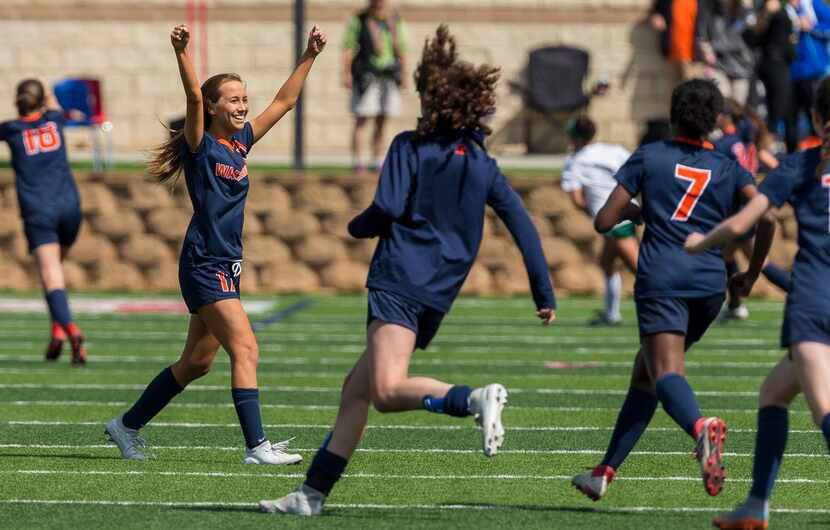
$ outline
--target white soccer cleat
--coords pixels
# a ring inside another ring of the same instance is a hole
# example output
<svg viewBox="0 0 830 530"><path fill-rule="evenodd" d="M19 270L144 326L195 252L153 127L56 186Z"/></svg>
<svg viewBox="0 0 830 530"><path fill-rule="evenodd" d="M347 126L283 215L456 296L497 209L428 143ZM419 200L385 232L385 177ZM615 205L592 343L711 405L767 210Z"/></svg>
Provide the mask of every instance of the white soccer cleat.
<svg viewBox="0 0 830 530"><path fill-rule="evenodd" d="M482 430L483 449L485 456L491 457L496 455L498 450L504 442L505 434L501 419L502 412L507 403L508 391L500 384L491 384L484 387L473 390L469 399L469 410L475 417L476 422Z"/></svg>
<svg viewBox="0 0 830 530"><path fill-rule="evenodd" d="M310 516L319 515L322 511L326 499L325 495L315 489L303 484L298 489L282 498L277 500L263 500L259 502L260 510L267 513L279 513L303 516Z"/></svg>
<svg viewBox="0 0 830 530"><path fill-rule="evenodd" d="M298 454L291 454L284 451L288 448L290 440L287 440L273 444L267 440L257 447L246 449L246 453L242 463L247 464L289 465L298 463L302 461L302 456Z"/></svg>
<svg viewBox="0 0 830 530"><path fill-rule="evenodd" d="M727 427L724 421L716 417L709 417L704 419L698 435L695 451L695 455L700 464L701 472L705 489L710 496L717 496L722 489L725 479L725 473L722 456Z"/></svg>
<svg viewBox="0 0 830 530"><path fill-rule="evenodd" d="M609 466L603 466L601 465L591 470L576 476L572 480L572 485L589 498L594 501L598 501L606 494L608 487L615 475L615 470Z"/></svg>
<svg viewBox="0 0 830 530"><path fill-rule="evenodd" d="M140 436L138 430L130 429L123 425L121 416L111 419L105 428L105 434L117 445L121 452L123 458L130 460L144 461L146 457L142 450L146 447L145 441Z"/></svg>

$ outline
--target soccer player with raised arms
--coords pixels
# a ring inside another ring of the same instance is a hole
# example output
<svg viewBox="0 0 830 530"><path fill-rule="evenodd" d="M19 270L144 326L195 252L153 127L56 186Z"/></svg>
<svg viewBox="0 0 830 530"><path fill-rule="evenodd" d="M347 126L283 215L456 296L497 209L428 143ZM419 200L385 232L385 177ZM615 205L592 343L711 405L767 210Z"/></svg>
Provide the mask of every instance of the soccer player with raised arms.
<svg viewBox="0 0 830 530"><path fill-rule="evenodd" d="M596 217L595 226L600 233L610 230L623 219L641 216L646 226L640 250L635 289L635 298L641 346L634 363L629 391L618 417L605 458L591 471L574 477L572 484L589 497L597 501L604 495L617 470L647 427L659 402L667 413L694 441L706 491L713 496L719 494L725 477L721 457L727 426L719 417L703 417L693 391L685 377L685 355L690 346L699 340L719 313L724 300L727 283L724 260L719 250L713 249L696 256L689 256L682 247L690 233L710 230L736 210L738 204L755 196L757 192L752 175L731 158L714 150L704 139L712 130L723 107L723 97L714 83L706 80L692 80L679 85L673 92L671 100L671 121L676 138L641 146L616 174L618 185ZM763 265L775 225L767 220L759 229L752 260L754 266ZM642 209L630 201L637 195L641 196Z"/></svg>
<svg viewBox="0 0 830 530"><path fill-rule="evenodd" d="M554 295L539 237L520 199L482 144L490 129L482 122L494 112L498 70L489 66L476 66L458 59L455 41L445 25L439 27L435 36L426 42L415 77L422 113L416 130L398 134L389 148L372 205L350 222L349 231L355 238L379 238L368 276L367 347L344 382L339 411L333 430L314 457L303 484L297 490L276 501L260 501L262 511L317 516L363 436L370 406L383 413L421 410L458 417L474 416L481 427L484 455L495 456L505 437L500 416L507 399L507 391L500 383L474 389L429 378L409 376L409 364L415 348L426 348L451 306L471 268L480 245L486 205L491 206L508 227L524 257L538 317L547 325L554 320Z"/></svg>
<svg viewBox="0 0 830 530"><path fill-rule="evenodd" d="M158 149L147 171L162 182L174 179L183 171L193 207L193 215L182 248L179 265L179 278L182 295L191 314L186 344L179 360L158 374L131 409L107 424L106 431L127 459L144 460L143 443L138 431L191 382L208 372L221 344L230 356L232 396L247 446L243 462L251 464L290 464L301 461L300 455L284 453L288 442L273 444L265 436L260 415L257 381L258 345L239 297L240 278L242 266L242 235L244 207L249 185L246 157L250 150L295 104L316 57L325 48L326 36L316 26L311 30L307 48L298 65L267 108L253 120L247 122L248 106L246 87L237 73L213 75L200 86L187 51L189 29L179 25L170 33L187 101L185 127Z"/></svg>
<svg viewBox="0 0 830 530"><path fill-rule="evenodd" d="M17 85L15 103L20 118L0 124L0 139L8 143L14 170L18 203L29 250L35 258L52 323L51 338L45 354L46 361L54 361L60 356L64 343L68 337L72 350L71 364L83 365L87 358L82 332L74 321L68 300L61 261L76 239L82 219L79 194L68 162L64 136L64 117L60 110L49 107L46 89L38 79L25 79Z"/></svg>
<svg viewBox="0 0 830 530"><path fill-rule="evenodd" d="M689 251L697 254L733 241L750 228L772 208L790 203L797 217L799 250L795 258L785 308L781 336L781 346L789 352L771 371L761 386L751 491L746 501L734 510L715 519L714 525L722 529L765 530L769 523L769 500L784 453L788 435L788 408L797 395L803 392L815 423L820 427L830 451L830 302L830 195L830 78L825 78L818 87L812 116L816 129L822 131L822 146L791 155L761 183L758 194L742 210L719 225L704 236L697 233L689 235L686 246ZM735 278L744 295L748 295L761 270L756 265Z"/></svg>

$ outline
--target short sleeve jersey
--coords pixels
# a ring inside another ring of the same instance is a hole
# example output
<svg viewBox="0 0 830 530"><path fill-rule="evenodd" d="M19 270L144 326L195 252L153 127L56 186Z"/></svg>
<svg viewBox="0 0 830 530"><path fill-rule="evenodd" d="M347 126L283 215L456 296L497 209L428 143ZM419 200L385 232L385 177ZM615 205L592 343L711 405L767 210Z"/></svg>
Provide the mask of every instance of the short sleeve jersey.
<svg viewBox="0 0 830 530"><path fill-rule="evenodd" d="M798 224L798 241L799 249L793 264L791 285L787 300L788 304L808 309L827 312L830 308L830 217L830 172L826 166L822 175L817 176L817 168L821 161L820 148L815 148L788 156L759 186L759 191L765 195L775 207L788 203L793 207Z"/></svg>
<svg viewBox="0 0 830 530"><path fill-rule="evenodd" d="M68 162L63 129L65 123L62 112L51 110L0 124L0 139L8 143L16 179L16 186L21 216L29 221L36 221L42 217L45 222L51 217L68 208L77 208L79 203L78 193Z"/></svg>
<svg viewBox="0 0 830 530"><path fill-rule="evenodd" d="M616 175L617 180L632 196L641 195L642 215L646 227L640 249L635 290L635 297L703 297L724 292L726 287L725 265L720 249L711 249L699 255L691 255L684 251L685 239L693 232L705 233L736 211L740 188L754 184L753 177L734 160L712 149L711 144L675 139L646 145L638 149Z"/></svg>
<svg viewBox="0 0 830 530"><path fill-rule="evenodd" d="M182 249L181 260L184 265L194 267L198 265L242 260L242 235L245 201L249 187L249 182L246 158L253 144L253 133L251 125L248 121L241 131L233 135L230 140L218 139L206 131L196 152L191 153L184 143L185 155L184 172L188 191L193 207L193 214Z"/></svg>
<svg viewBox="0 0 830 530"><path fill-rule="evenodd" d="M622 146L600 143L595 143L587 145L567 159L563 170L561 185L564 191L571 192L581 189L591 215L595 217L607 200L617 183L614 176L619 169L629 157L631 153Z"/></svg>

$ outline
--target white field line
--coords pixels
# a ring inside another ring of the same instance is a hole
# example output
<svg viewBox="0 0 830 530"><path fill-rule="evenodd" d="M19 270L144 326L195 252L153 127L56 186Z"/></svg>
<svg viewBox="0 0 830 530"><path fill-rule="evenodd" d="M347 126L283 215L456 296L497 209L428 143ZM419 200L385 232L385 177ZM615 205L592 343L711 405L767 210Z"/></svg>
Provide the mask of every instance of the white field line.
<svg viewBox="0 0 830 530"><path fill-rule="evenodd" d="M446 334L437 338L436 342L441 344L452 343L467 344L471 343L502 344L510 345L523 344L557 345L564 344L597 344L601 345L616 344L638 346L639 340L635 332L630 337L610 336L565 336L552 333L548 336L524 335ZM307 333L287 333L283 332L272 337L281 342L296 342L305 343L311 341L318 343L339 343L344 342L365 343L365 333L327 333L323 334ZM123 331L96 332L92 338L93 341L120 340L163 339L185 341L186 332L148 331L141 332ZM771 338L760 339L747 337L731 339L713 339L705 341L707 345L737 346L753 347L774 344L777 339ZM26 331L7 331L4 336L14 338L30 338L31 332Z"/></svg>
<svg viewBox="0 0 830 530"><path fill-rule="evenodd" d="M17 474L28 475L109 476L166 476L179 477L262 478L266 479L281 478L305 478L305 473L274 473L270 472L254 473L220 472L150 471L126 471L88 470L82 471L66 470L21 469L0 471L0 475L12 475ZM343 478L362 479L430 480L530 480L553 481L568 481L573 478L569 475L530 475L526 474L462 475L424 475L373 473L346 473ZM650 482L698 482L702 479L698 476L674 476L662 477L640 476L615 477L615 481ZM799 478L777 479L775 483L796 484L830 484L830 480ZM729 482L752 483L752 478L730 478Z"/></svg>
<svg viewBox="0 0 830 530"><path fill-rule="evenodd" d="M356 452L369 453L412 454L481 454L481 449L455 449L433 448L394 449L386 448L358 448ZM606 450L594 449L500 449L498 454L523 455L604 455ZM116 449L113 444L14 444L0 444L0 449L70 449L74 450L95 449ZM242 446L160 446L153 445L149 447L150 452L155 451L242 451ZM640 456L690 456L690 451L632 451L629 455ZM827 453L784 453L787 458L827 459ZM745 453L723 452L724 456L739 458L754 458L753 453ZM302 452L316 452L319 447L307 448L298 448L292 447L291 451Z"/></svg>
<svg viewBox="0 0 830 530"><path fill-rule="evenodd" d="M628 360L614 361L595 360L589 356L594 354L589 351L584 352L587 356L563 360L558 357L567 355L571 356L580 352L571 351L567 352L544 352L539 354L546 356L537 360L497 359L445 359L412 359L410 366L431 366L520 367L528 367L542 369L554 373L551 369L544 369L544 362L557 361L573 363L590 363L598 368L609 367L617 367L630 368L633 361L634 353L629 351L598 354L602 355L626 357ZM272 357L264 356L257 361L261 365L315 365L352 366L357 360L357 356L312 358L304 357ZM141 363L169 363L175 361L175 356L117 356L92 354L90 358L90 363L114 363L118 364ZM743 361L691 360L685 363L688 368L769 368L775 366L776 362ZM39 362L44 358L40 355L0 355L0 361ZM482 353L515 356L517 352L491 350ZM215 363L226 366L229 362L225 357L221 357ZM350 353L358 354L363 352L363 348L354 347ZM343 350L335 350L327 348L327 353L344 353ZM452 349L452 353L466 353L460 349ZM778 352L773 358L782 358L784 353ZM431 348L431 353L438 353ZM287 349L293 353L297 350ZM732 356L738 355L733 351ZM261 346L261 350L267 349Z"/></svg>
<svg viewBox="0 0 830 530"><path fill-rule="evenodd" d="M463 431L480 430L475 425L394 425L367 425L366 428L372 430ZM538 432L609 432L613 430L613 426L585 426L563 427L550 426L544 427L531 427L507 426L507 431ZM12 420L5 423L11 426L104 426L104 422L98 421L54 421L32 420ZM238 423L169 422L153 422L149 426L163 428L240 428ZM286 424L265 424L264 428L295 429L313 429L330 430L333 426L329 424ZM648 432L680 432L678 427L649 427ZM793 434L820 434L819 430L802 430L792 429L787 432ZM757 433L756 429L729 428L729 433Z"/></svg>
<svg viewBox="0 0 830 530"><path fill-rule="evenodd" d="M0 389L36 389L59 390L142 390L146 389L146 384L106 384L84 383L4 383L0 385ZM581 395L592 396L599 395L624 396L629 391L622 389L569 389L547 388L509 388L508 392L516 394L522 393L550 395ZM260 391L283 392L340 393L342 387L327 387L268 385L259 386ZM758 391L696 391L696 395L710 397L758 397ZM192 392L228 391L229 387L225 385L214 385L196 384L188 386L188 390Z"/></svg>
<svg viewBox="0 0 830 530"><path fill-rule="evenodd" d="M71 406L104 407L130 407L134 402L122 401L86 401L68 400L64 401L44 400L20 400L16 401L0 401L1 406L46 406L67 407ZM518 410L527 411L579 413L586 412L608 412L619 413L619 407L586 407L530 406L510 405L509 410L514 411ZM259 407L265 409L298 410L338 410L338 405L294 405L261 403ZM230 408L235 406L231 403L169 403L166 408L191 408L195 409ZM746 409L717 409L720 414L749 414L754 417L758 412L757 408L748 408ZM804 410L790 410L790 414L811 415L810 411Z"/></svg>
<svg viewBox="0 0 830 530"><path fill-rule="evenodd" d="M130 501L108 500L64 500L30 499L1 499L1 504L56 505L140 506L149 507L244 507L256 510L258 506L252 502L199 501L194 502L178 501ZM325 506L336 509L409 510L459 510L482 511L486 510L503 511L520 511L524 509L534 509L544 507L530 504L526 507L471 504L385 504L363 503L332 503ZM723 508L693 507L665 507L635 506L633 507L599 508L593 511L612 513L716 513L724 510ZM830 509L774 508L770 508L770 513L789 514L808 514L819 515L830 514Z"/></svg>
<svg viewBox="0 0 830 530"><path fill-rule="evenodd" d="M568 380L577 377L583 380L587 377L605 380L614 379L629 381L631 376L627 374L596 374L562 373L555 370L547 370L543 373L523 374L510 373L506 374L499 372L497 376L500 381L512 379L527 380L548 380L563 379ZM316 371L312 372L304 371L280 371L277 375L281 378L287 378L334 379L342 381L344 375L344 371ZM57 368L33 368L0 368L0 375L56 375L65 376L67 372L65 367ZM691 375L690 379L700 378L711 379L745 380L760 383L764 378L764 374L754 375L731 375L722 374ZM95 373L103 376L120 375L129 375L134 377L138 374L136 370L101 368L96 366ZM232 372L228 369L212 369L210 373L227 375ZM469 377L469 373L460 371L452 375L459 377ZM260 371L259 377L273 375L268 372ZM443 372L443 376L448 377L454 372ZM481 376L490 375L478 371L476 375Z"/></svg>

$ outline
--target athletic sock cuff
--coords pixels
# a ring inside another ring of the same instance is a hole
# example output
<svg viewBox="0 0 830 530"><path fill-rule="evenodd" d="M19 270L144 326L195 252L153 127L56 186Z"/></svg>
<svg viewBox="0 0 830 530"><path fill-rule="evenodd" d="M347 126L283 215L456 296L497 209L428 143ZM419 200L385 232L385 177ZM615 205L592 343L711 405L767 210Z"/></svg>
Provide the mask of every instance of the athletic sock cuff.
<svg viewBox="0 0 830 530"><path fill-rule="evenodd" d="M328 496L336 483L341 477L348 463L346 459L329 451L325 448L321 448L317 452L307 472L305 484L310 487Z"/></svg>
<svg viewBox="0 0 830 530"><path fill-rule="evenodd" d="M448 415L456 417L466 417L470 415L469 406L469 398L472 391L471 387L464 385L455 385L447 393L444 399L444 412Z"/></svg>

